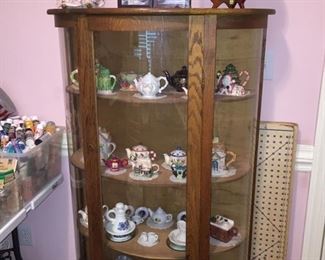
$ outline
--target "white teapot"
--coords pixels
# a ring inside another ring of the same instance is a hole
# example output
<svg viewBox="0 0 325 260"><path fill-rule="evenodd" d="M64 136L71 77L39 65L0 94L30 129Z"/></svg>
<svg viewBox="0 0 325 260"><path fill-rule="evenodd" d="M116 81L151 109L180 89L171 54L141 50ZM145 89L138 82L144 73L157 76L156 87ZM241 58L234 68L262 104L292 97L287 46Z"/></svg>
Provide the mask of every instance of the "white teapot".
<svg viewBox="0 0 325 260"><path fill-rule="evenodd" d="M170 223L173 219L173 218L172 214L167 214L160 206L156 211L152 211L149 207L148 209L150 217L155 224L163 224Z"/></svg>
<svg viewBox="0 0 325 260"><path fill-rule="evenodd" d="M134 209L132 206L124 204L120 202L116 204L114 208L106 212L105 218L112 224L112 231L116 233L123 233L129 229L129 222L128 218L134 213Z"/></svg>
<svg viewBox="0 0 325 260"><path fill-rule="evenodd" d="M156 77L152 74L149 71L145 76L141 77L137 80L138 79L134 79L134 83L136 87L137 90L141 93L144 98L155 98L158 93L160 93L167 87L168 83L167 78L165 77L159 76L161 77ZM165 81L164 82L163 86L161 86L161 80Z"/></svg>

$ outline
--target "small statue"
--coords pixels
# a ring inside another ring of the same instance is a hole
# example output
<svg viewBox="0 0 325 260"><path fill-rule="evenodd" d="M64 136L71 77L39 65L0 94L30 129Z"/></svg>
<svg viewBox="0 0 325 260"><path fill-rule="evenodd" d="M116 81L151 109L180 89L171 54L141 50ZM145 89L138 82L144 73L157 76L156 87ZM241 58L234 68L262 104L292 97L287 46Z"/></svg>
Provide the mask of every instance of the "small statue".
<svg viewBox="0 0 325 260"><path fill-rule="evenodd" d="M225 3L227 6L227 7L232 9L235 8L236 4L238 4L240 8L245 8L245 5L244 7L245 0L211 0L212 4L213 2L213 7L211 8L218 8L221 4Z"/></svg>
<svg viewBox="0 0 325 260"><path fill-rule="evenodd" d="M104 0L58 0L57 3L58 8L88 8L97 7L101 7L105 4Z"/></svg>

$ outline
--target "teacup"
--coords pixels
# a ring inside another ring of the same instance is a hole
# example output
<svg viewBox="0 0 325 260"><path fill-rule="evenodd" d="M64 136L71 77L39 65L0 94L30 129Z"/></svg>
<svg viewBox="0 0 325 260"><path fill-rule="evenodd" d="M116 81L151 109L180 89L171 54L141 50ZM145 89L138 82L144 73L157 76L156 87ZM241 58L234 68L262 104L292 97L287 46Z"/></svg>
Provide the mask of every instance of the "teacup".
<svg viewBox="0 0 325 260"><path fill-rule="evenodd" d="M137 215L142 218L145 219L149 216L149 213L148 208L144 207L138 207L135 211L134 215L136 216Z"/></svg>
<svg viewBox="0 0 325 260"><path fill-rule="evenodd" d="M132 221L137 225L142 224L144 222L144 218L140 217L142 216L137 215L133 215L131 218Z"/></svg>
<svg viewBox="0 0 325 260"><path fill-rule="evenodd" d="M159 238L158 234L157 234L153 232L142 232L138 240L138 243L144 246L148 246L149 247L154 245L158 242Z"/></svg>

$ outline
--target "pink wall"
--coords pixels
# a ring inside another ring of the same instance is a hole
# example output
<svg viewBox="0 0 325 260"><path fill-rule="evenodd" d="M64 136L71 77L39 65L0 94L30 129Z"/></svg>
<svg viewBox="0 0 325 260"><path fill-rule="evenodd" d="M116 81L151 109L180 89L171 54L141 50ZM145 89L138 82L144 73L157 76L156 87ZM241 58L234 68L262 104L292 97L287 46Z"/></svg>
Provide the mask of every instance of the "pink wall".
<svg viewBox="0 0 325 260"><path fill-rule="evenodd" d="M278 14L269 18L267 51L272 53L273 63L273 79L264 81L264 88L262 114L262 120L283 121L291 121L299 124L299 144L313 144L322 66L324 56L325 38L325 19L324 15L325 5L324 0L304 1L294 1L248 0L246 7L275 8ZM55 1L8 1L0 1L0 85L12 98L21 114L36 114L45 119L52 119L60 124L64 124L64 98L62 84L63 80L61 68L61 59L58 33L53 24L53 17L46 16L46 9L55 7ZM66 193L68 197L69 185L66 184L56 191L56 195L49 198L50 203L43 205L29 217L28 221L34 227L33 232L38 236L35 246L39 251L34 256L32 250L24 248L25 259L42 259L35 256L44 256L44 259L51 259L49 254L52 250L53 242L40 232L39 225L45 225L46 221L52 219L58 210L71 222L73 217L69 207L62 206ZM289 243L289 260L299 260L302 240L309 179L309 173L296 173L293 195L292 218ZM52 238L60 242L62 229L69 234L70 239L74 240L73 231L62 218L53 229ZM65 247L57 252L56 259L72 260L73 247ZM194 7L210 7L211 3L207 0L192 0ZM63 167L63 172L67 175L68 167ZM110 6L115 6L115 1L109 1Z"/></svg>

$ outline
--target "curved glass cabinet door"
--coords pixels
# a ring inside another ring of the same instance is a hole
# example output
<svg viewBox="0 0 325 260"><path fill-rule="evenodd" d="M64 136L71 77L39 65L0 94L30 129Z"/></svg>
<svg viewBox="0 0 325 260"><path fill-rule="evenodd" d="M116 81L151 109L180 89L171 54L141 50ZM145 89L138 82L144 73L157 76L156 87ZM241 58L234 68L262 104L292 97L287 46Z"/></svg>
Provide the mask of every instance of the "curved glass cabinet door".
<svg viewBox="0 0 325 260"><path fill-rule="evenodd" d="M259 112L259 103L263 48L263 29L218 29L216 68L217 76L214 109L214 118L212 148L212 162L211 171L212 179L211 220L210 229L211 235L210 244L222 246L225 251L218 256L212 257L213 259L246 259L248 254L252 204L252 188L254 180L255 166L256 141Z"/></svg>
<svg viewBox="0 0 325 260"><path fill-rule="evenodd" d="M246 259L248 254L254 172L256 133L259 116L261 77L267 14L272 14L272 10L247 10L223 12L219 10L199 9L164 11L156 9L141 11L134 9L92 9L88 10L49 10L49 14L55 14L56 27L65 27L65 44L67 52L67 71L69 78L67 88L67 119L69 132L71 167L71 183L75 197L75 218L79 233L81 259L198 259Z"/></svg>

